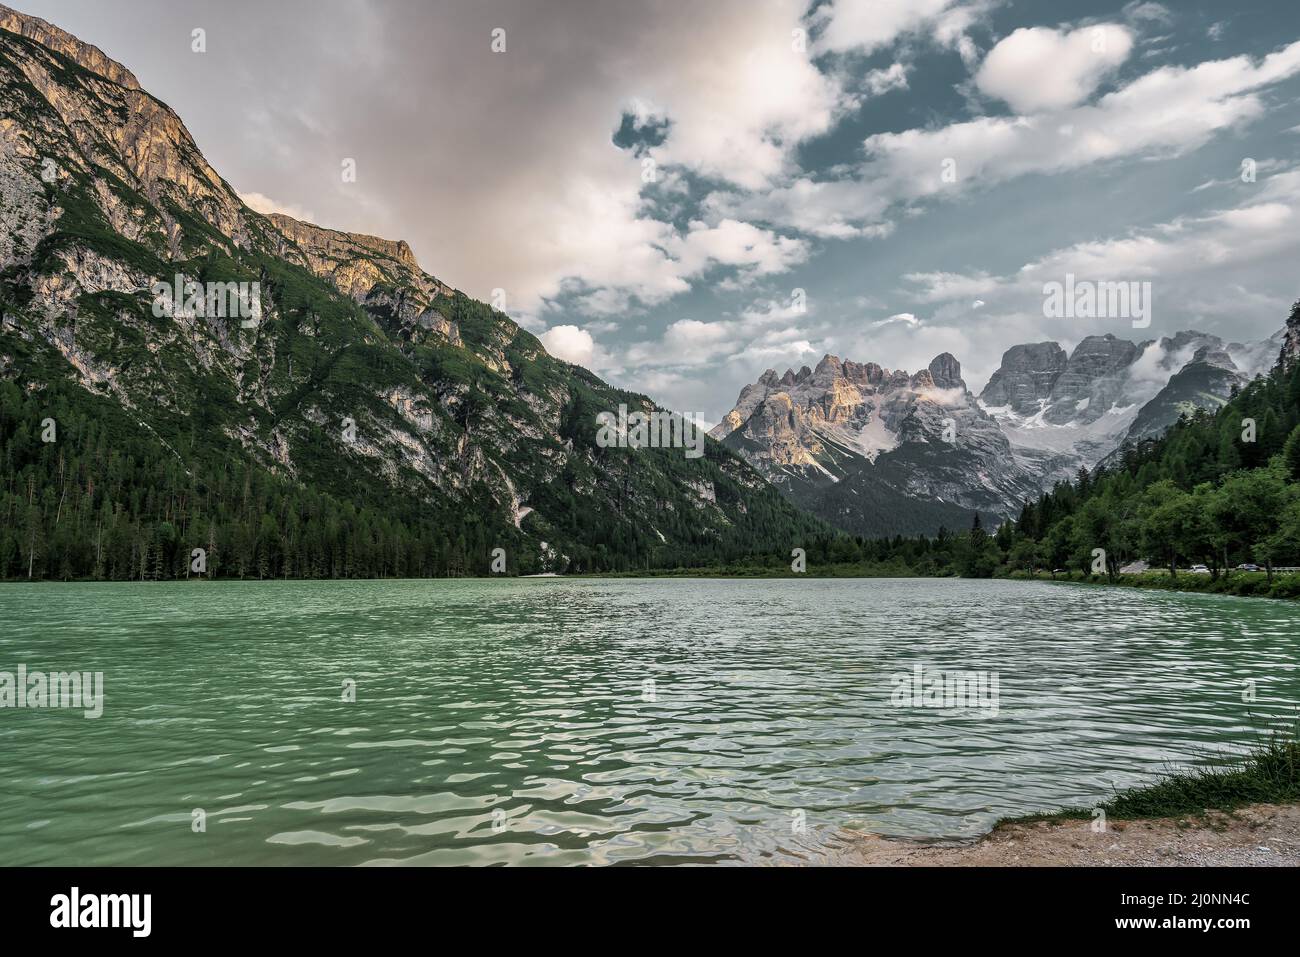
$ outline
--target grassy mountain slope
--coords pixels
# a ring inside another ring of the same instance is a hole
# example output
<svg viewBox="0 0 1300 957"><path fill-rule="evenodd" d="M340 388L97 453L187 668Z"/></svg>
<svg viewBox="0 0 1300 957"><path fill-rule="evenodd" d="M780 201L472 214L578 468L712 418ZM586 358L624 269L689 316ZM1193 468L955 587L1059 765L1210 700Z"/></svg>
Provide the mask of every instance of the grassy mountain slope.
<svg viewBox="0 0 1300 957"><path fill-rule="evenodd" d="M506 317L421 271L407 245L254 213L208 164L177 116L101 53L52 27L0 8L0 534L0 577L174 577L187 575L193 548L206 548L209 573L225 575L421 575L486 573L492 548L505 548L510 571L607 570L713 562L763 550L783 552L824 528L783 501L751 468L710 440L703 458L686 460L681 449L598 449L594 416L621 404L650 410L652 403L549 356L537 339ZM262 293L261 321L246 326L239 318L154 314L153 283L258 282Z"/></svg>

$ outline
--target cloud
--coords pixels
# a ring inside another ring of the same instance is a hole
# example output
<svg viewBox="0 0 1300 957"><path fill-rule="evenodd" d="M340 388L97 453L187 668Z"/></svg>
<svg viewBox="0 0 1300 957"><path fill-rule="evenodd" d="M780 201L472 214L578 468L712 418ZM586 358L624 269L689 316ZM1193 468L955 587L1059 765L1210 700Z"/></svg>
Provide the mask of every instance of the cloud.
<svg viewBox="0 0 1300 957"><path fill-rule="evenodd" d="M587 223L588 237L582 242L588 249L581 273L543 286L543 295L549 298L571 293L584 313L597 316L614 316L628 311L634 299L642 305L658 305L691 288L690 282L719 267L737 270L737 286L752 278L784 272L807 259L811 248L806 240L788 237L728 217L712 225L698 219L679 231L666 224L630 215L610 215ZM599 199L589 195L587 202Z"/></svg>
<svg viewBox="0 0 1300 957"><path fill-rule="evenodd" d="M754 191L791 172L793 150L804 140L828 132L851 103L836 78L818 69L807 52L795 50L791 31L799 26L802 4L793 0L769 0L765 3L708 5L693 10L691 30L674 33L671 44L651 52L644 41L636 44L628 67L637 72L622 81L643 96L670 125L665 142L650 151L660 164L686 167L697 174Z"/></svg>
<svg viewBox="0 0 1300 957"><path fill-rule="evenodd" d="M1090 96L1103 79L1125 61L1133 47L1133 35L1127 28L1112 24L1099 24L1066 32L1040 27L1018 29L995 45L988 54L974 79L980 92L1003 100L1019 113L1034 113L1073 106Z"/></svg>
<svg viewBox="0 0 1300 957"><path fill-rule="evenodd" d="M681 273L690 276L699 275L713 264L738 267L759 276L783 272L808 258L809 247L806 241L777 235L771 231L732 219L725 219L711 227L700 221L692 222L684 235L676 236L666 244L669 251L676 253Z"/></svg>
<svg viewBox="0 0 1300 957"><path fill-rule="evenodd" d="M921 325L921 320L913 314L908 312L893 315L885 319L879 320L871 324L874 328L878 328L894 324L902 324L908 326L915 327Z"/></svg>
<svg viewBox="0 0 1300 957"><path fill-rule="evenodd" d="M311 211L294 204L281 203L261 193L255 192L239 193L240 199L250 208L262 214L283 214L304 222L315 222Z"/></svg>
<svg viewBox="0 0 1300 957"><path fill-rule="evenodd" d="M815 180L804 176L760 196L714 193L709 204L721 213L831 238L889 234L891 209L989 187L1029 175L1061 173L1124 158L1177 156L1204 144L1216 133L1261 117L1266 110L1260 91L1300 72L1299 40L1258 60L1244 55L1185 67L1165 66L1147 73L1095 101L1025 116L983 117L933 128L872 135L864 143L866 158L848 178Z"/></svg>
<svg viewBox="0 0 1300 957"><path fill-rule="evenodd" d="M917 272L903 275L904 281L920 285L924 291L914 294L920 302L936 302L977 297L997 288L999 280L986 273L964 274L948 272Z"/></svg>
<svg viewBox="0 0 1300 957"><path fill-rule="evenodd" d="M592 366L595 347L594 340L590 333L573 325L558 325L551 328L541 335L540 340L550 355L561 360L586 367Z"/></svg>
<svg viewBox="0 0 1300 957"><path fill-rule="evenodd" d="M1123 7L1123 13L1131 21L1146 21L1164 24L1172 23L1174 14L1165 6L1152 0L1134 0Z"/></svg>
<svg viewBox="0 0 1300 957"><path fill-rule="evenodd" d="M647 371L661 368L696 369L720 362L739 365L736 376L748 375L748 365L783 355L801 355L814 349L808 336L824 332L825 324L816 320L816 303L792 296L787 300L763 299L752 302L733 317L709 321L682 319L671 322L659 338L633 343L618 358L619 367L631 381L638 381Z"/></svg>
<svg viewBox="0 0 1300 957"><path fill-rule="evenodd" d="M802 142L829 132L855 99L790 40L807 12L807 0L710 0L686 16L668 15L660 4L621 5L577 0L549 7L527 0L442 5L413 0L361 3L350 0L225 1L209 30L209 49L199 70L187 47L161 47L149 37L190 34L194 4L140 0L107 13L100 4L54 5L41 11L132 65L151 91L176 108L217 170L231 182L255 184L263 205L325 226L408 241L428 271L481 300L504 288L513 313L536 328L552 311L547 304L576 291L575 309L611 315L633 303L657 304L683 293L715 267L761 275L803 256L768 230L754 235L747 254L726 249L743 229L712 217L703 233L663 208L696 177L750 191L794 174L794 157ZM614 145L613 134L628 113L662 121L662 140L643 155ZM493 54L489 40L494 28L507 30L507 52ZM340 182L340 161L356 159L356 182ZM659 176L643 182L642 158L655 159Z"/></svg>
<svg viewBox="0 0 1300 957"><path fill-rule="evenodd" d="M871 95L877 96L889 91L908 88L907 69L901 62L895 62L890 67L872 70L867 73L863 82L865 87Z"/></svg>
<svg viewBox="0 0 1300 957"><path fill-rule="evenodd" d="M1246 305L1256 314L1285 316L1288 300L1262 301L1243 290L1267 288L1267 278L1283 274L1300 256L1300 168L1291 168L1251 184L1237 184L1239 203L1194 216L1183 216L1120 236L1071 244L1047 253L1004 275L919 272L904 276L918 301L963 307L972 289L981 290L991 316L1003 327L994 339L998 344L1047 338L1060 339L1109 332L1136 340L1195 326L1230 339L1251 338L1240 324ZM1090 282L1151 282L1154 325L1148 330L1135 330L1123 316L1071 321L1068 325L1042 317L1043 283L1064 281L1066 273ZM1273 330L1255 330L1262 337Z"/></svg>
<svg viewBox="0 0 1300 957"><path fill-rule="evenodd" d="M968 3L957 0L875 0L867 4L859 0L834 0L815 15L824 26L818 42L823 50L834 52L859 51L867 53L890 46L901 38L916 34L929 33L946 45L955 44L979 13L995 5L989 2Z"/></svg>

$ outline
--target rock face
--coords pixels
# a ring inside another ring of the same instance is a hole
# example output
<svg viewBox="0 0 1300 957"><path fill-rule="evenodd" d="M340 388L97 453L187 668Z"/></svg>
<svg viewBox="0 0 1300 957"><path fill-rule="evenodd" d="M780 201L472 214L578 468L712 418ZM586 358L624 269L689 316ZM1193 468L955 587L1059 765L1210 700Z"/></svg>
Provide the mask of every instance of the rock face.
<svg viewBox="0 0 1300 957"><path fill-rule="evenodd" d="M608 449L597 446L596 413L619 408L653 409L650 399L612 389L593 375L550 357L538 340L503 315L423 271L407 243L337 231L251 210L204 159L180 119L102 52L39 20L0 7L0 373L31 393L60 378L94 397L91 407L122 417L163 444L191 475L236 460L351 503L380 509L396 495L442 514L471 515L486 537L545 559L551 568L584 567L584 557L613 542L625 553L686 549L703 534L723 547L763 547L755 514L782 533L769 545L787 554L792 530L819 527L784 501L743 461L713 446L701 458L685 458L681 449ZM153 285L181 281L259 283L260 320L246 324L238 317L155 314Z"/></svg>
<svg viewBox="0 0 1300 957"><path fill-rule="evenodd" d="M45 48L58 52L85 69L108 79L127 90L139 90L139 84L131 72L102 53L97 47L85 43L41 19L22 14L0 4L0 29L32 39Z"/></svg>
<svg viewBox="0 0 1300 957"><path fill-rule="evenodd" d="M995 420L985 413L967 390L956 358L945 352L916 374L826 355L813 370L788 371L781 377L772 369L742 391L735 407L711 434L742 455L796 503L846 530L865 535L907 534L968 527L976 513L993 522L1014 514L1036 485L1018 464Z"/></svg>
<svg viewBox="0 0 1300 957"><path fill-rule="evenodd" d="M1090 336L1083 339L1071 354L1065 368L1054 384L1048 403L1045 419L1053 423L1078 421L1089 422L1094 421L1115 405L1115 401L1122 395L1126 371L1139 354L1139 346L1108 334L1104 336Z"/></svg>
<svg viewBox="0 0 1300 957"><path fill-rule="evenodd" d="M979 398L987 406L1008 408L1021 415L1035 415L1051 397L1057 381L1067 366L1068 359L1063 349L1055 341L1016 345L1004 353L999 369L992 376Z"/></svg>
<svg viewBox="0 0 1300 957"><path fill-rule="evenodd" d="M1225 345L1220 338L1195 331L1182 331L1159 340L1134 343L1110 335L1085 337L1068 357L1052 342L1010 348L980 397L980 405L996 419L1023 467L1036 476L1042 489L1074 476L1080 468L1094 468L1127 442L1159 436L1185 412L1222 405L1234 389L1268 366L1265 357L1277 351L1273 342Z"/></svg>
<svg viewBox="0 0 1300 957"><path fill-rule="evenodd" d="M1285 369L1293 368L1297 361L1300 361L1300 301L1297 301L1293 306L1282 335L1281 349L1277 361Z"/></svg>

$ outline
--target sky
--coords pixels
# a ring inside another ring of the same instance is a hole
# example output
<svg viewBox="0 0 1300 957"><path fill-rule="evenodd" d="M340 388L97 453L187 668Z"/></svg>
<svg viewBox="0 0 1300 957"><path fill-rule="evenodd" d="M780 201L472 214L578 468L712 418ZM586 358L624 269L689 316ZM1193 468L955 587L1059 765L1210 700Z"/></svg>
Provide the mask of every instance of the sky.
<svg viewBox="0 0 1300 957"><path fill-rule="evenodd" d="M100 47L179 113L212 165L258 210L284 212L324 226L408 241L426 272L507 312L557 355L672 408L716 423L763 370L814 366L824 353L914 372L945 350L960 359L968 385L978 392L1010 345L1110 333L1136 342L1193 328L1239 342L1265 338L1281 327L1300 286L1300 3L1284 0L1094 2L1087 0L456 0L8 0ZM1150 325L1136 329L1130 316L1047 317L1044 286L1069 276L1088 282L1151 283Z"/></svg>

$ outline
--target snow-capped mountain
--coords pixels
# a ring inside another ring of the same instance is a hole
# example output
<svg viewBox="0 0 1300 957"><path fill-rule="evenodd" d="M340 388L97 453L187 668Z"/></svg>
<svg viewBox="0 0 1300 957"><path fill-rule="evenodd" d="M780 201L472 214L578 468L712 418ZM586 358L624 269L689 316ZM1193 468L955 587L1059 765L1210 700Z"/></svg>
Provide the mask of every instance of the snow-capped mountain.
<svg viewBox="0 0 1300 957"><path fill-rule="evenodd" d="M1270 367L1279 352L1281 333L1261 343L1225 345L1220 337L1184 330L1173 336L1134 344L1111 335L1085 337L1068 356L1054 341L1010 348L980 396L980 406L997 420L1022 465L1038 476L1042 488L1073 476L1082 466L1091 469L1126 442L1159 436L1185 412L1222 405L1234 389Z"/></svg>
<svg viewBox="0 0 1300 957"><path fill-rule="evenodd" d="M797 504L846 530L865 535L906 534L967 526L976 511L993 520L1012 514L1037 488L1035 477L1020 464L995 419L981 408L961 377L960 362L945 352L916 374L825 356L814 370L787 371L781 378L772 369L742 391L735 407L710 434L743 456Z"/></svg>
<svg viewBox="0 0 1300 957"><path fill-rule="evenodd" d="M977 399L967 388L958 359L945 352L916 374L826 355L816 367L779 375L771 369L742 390L735 407L711 433L744 457L797 504L851 532L866 535L908 534L966 527L977 512L994 522L1016 515L1025 502L1084 467L1091 469L1126 442L1161 435L1183 412L1222 405L1234 389L1273 365L1282 344L1282 332L1260 344L1225 344L1219 337L1191 331L1137 344L1111 335L1086 337L1068 354L1056 341L1012 346Z"/></svg>

